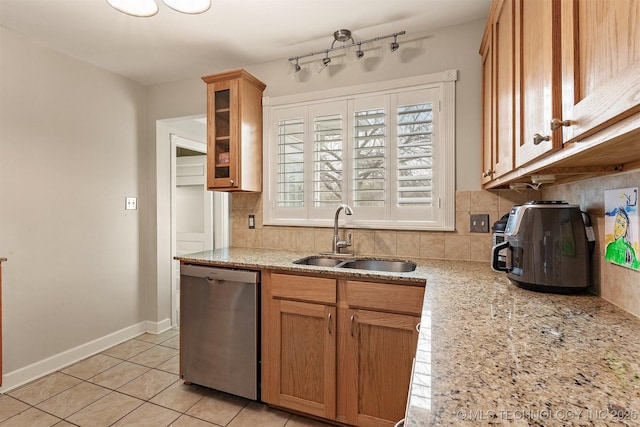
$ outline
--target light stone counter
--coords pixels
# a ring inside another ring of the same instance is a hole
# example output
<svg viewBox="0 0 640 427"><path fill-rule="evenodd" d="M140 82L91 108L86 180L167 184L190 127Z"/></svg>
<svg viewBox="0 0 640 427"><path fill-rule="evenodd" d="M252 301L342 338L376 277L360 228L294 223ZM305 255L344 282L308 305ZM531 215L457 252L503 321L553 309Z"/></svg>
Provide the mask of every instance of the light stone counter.
<svg viewBox="0 0 640 427"><path fill-rule="evenodd" d="M504 274L493 272L486 263L439 261L426 261L421 267L427 278L427 284L415 367L405 427L479 425L553 426L606 426L613 425L640 426L640 320L597 296L591 295L563 295L539 293L520 289L507 280Z"/></svg>
<svg viewBox="0 0 640 427"><path fill-rule="evenodd" d="M597 296L544 294L521 289L510 283L504 274L493 272L487 263L426 260L413 260L419 263L414 273L383 273L352 271L340 274L364 278L409 281L419 284L427 282L414 372L404 427L486 425L543 426L640 426L640 320ZM273 268L335 275L336 269L293 265L291 261L311 254L291 252L232 249L185 255L177 259L214 265L241 268Z"/></svg>

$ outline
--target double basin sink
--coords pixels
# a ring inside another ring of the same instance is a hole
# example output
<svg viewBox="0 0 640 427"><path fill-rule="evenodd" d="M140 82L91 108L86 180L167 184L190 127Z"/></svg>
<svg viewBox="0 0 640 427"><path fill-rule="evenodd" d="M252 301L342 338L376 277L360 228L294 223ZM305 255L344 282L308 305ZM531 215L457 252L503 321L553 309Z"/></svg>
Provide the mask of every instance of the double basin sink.
<svg viewBox="0 0 640 427"><path fill-rule="evenodd" d="M326 256L310 256L294 261L294 264L351 269L358 269L370 271L393 272L410 272L415 270L416 264L410 261L396 260L357 258L337 258Z"/></svg>

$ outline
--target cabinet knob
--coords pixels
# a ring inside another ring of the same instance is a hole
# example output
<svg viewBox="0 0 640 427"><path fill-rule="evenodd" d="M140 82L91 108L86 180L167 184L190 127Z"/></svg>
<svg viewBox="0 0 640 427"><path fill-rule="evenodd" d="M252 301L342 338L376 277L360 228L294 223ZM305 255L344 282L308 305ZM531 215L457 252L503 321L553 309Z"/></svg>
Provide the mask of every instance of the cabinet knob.
<svg viewBox="0 0 640 427"><path fill-rule="evenodd" d="M488 169L482 173L482 177L485 178L490 176L493 172L491 169Z"/></svg>
<svg viewBox="0 0 640 427"><path fill-rule="evenodd" d="M557 118L553 118L550 122L550 127L552 131L553 131L561 127L568 127L572 125L571 121L569 120L561 120Z"/></svg>
<svg viewBox="0 0 640 427"><path fill-rule="evenodd" d="M230 180L230 185L234 185L235 184L234 180Z"/></svg>
<svg viewBox="0 0 640 427"><path fill-rule="evenodd" d="M538 145L544 141L548 141L550 140L550 136L543 136L537 133L533 136L533 141L534 145Z"/></svg>

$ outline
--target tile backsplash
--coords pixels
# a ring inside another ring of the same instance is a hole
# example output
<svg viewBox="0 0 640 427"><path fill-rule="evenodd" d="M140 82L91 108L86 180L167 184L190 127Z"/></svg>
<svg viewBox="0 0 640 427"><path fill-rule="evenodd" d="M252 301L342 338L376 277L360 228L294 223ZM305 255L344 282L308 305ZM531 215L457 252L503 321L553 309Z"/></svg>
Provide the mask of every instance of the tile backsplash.
<svg viewBox="0 0 640 427"><path fill-rule="evenodd" d="M356 254L439 259L483 261L490 262L491 233L470 233L469 228L470 214L490 214L490 226L514 205L536 197L533 191L519 193L510 190L480 191L456 191L456 230L452 232L406 231L341 228L341 232L352 232L353 250ZM267 226L262 224L262 195L254 193L233 193L232 198L232 246L253 248L278 249L319 252L331 250L333 232L332 228ZM248 229L247 221L250 214L256 215L256 229Z"/></svg>
<svg viewBox="0 0 640 427"><path fill-rule="evenodd" d="M605 222L604 190L611 189L640 186L640 171L634 171L629 173L624 173L574 182L567 184L551 186L541 191L544 198L550 200L563 200L580 206L582 210L587 212L592 219L596 236L596 246L593 258L593 287L592 292L600 296L636 316L640 318L640 272L606 262L604 258L605 250L604 244L605 230L604 226Z"/></svg>
<svg viewBox="0 0 640 427"><path fill-rule="evenodd" d="M578 205L591 216L595 228L597 243L593 259L593 286L591 291L636 316L640 318L640 272L608 263L604 259L604 189L640 186L640 171L590 179L571 183L544 187L540 191L531 190L520 192L510 190L469 191L461 190L456 192L456 230L451 232L407 231L356 229L341 229L341 232L352 232L354 253L365 255L396 256L402 257L474 261L489 262L492 242L491 233L470 233L469 228L470 214L490 214L490 226L515 205L530 200L563 200ZM317 252L330 251L333 232L332 228L267 226L262 224L262 193L233 193L232 198L232 246L239 247ZM250 214L255 215L256 223L255 229L249 229L247 221Z"/></svg>
<svg viewBox="0 0 640 427"><path fill-rule="evenodd" d="M491 243L491 233L470 233L469 228L469 214L489 214L490 226L515 205L530 200L563 200L578 205L591 216L596 234L597 243L593 259L593 285L590 291L640 318L640 272L608 263L604 259L604 189L640 186L640 171L635 171L558 185L544 187L538 191L531 190L520 192L509 190L456 191L456 230L450 232L345 229L353 234L353 249L357 254L490 262ZM232 246L251 248L274 249L285 249L314 252L330 251L333 232L332 228L304 227L277 227L262 225L262 193L233 193L232 198L232 227L231 236ZM256 229L248 229L247 220L250 214L256 215Z"/></svg>

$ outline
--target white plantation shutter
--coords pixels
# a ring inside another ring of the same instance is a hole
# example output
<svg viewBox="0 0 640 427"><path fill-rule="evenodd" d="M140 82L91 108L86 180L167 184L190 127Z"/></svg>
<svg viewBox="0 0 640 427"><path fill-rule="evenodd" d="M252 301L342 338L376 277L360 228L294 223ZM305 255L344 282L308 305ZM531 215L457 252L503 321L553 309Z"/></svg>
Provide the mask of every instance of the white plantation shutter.
<svg viewBox="0 0 640 427"><path fill-rule="evenodd" d="M282 120L278 122L278 150L277 173L277 205L280 207L304 207L304 117L295 118Z"/></svg>
<svg viewBox="0 0 640 427"><path fill-rule="evenodd" d="M314 206L336 206L341 203L343 187L343 123L342 114L333 114L313 117L314 125Z"/></svg>
<svg viewBox="0 0 640 427"><path fill-rule="evenodd" d="M328 90L324 98L321 92L284 96L275 101L265 98L265 130L264 211L263 224L271 225L332 226L335 210L341 202L353 206L354 215L341 218L341 225L353 228L378 228L420 230L453 230L455 217L455 82L458 74L453 70L426 76L346 88L353 91L338 95L344 89Z"/></svg>
<svg viewBox="0 0 640 427"><path fill-rule="evenodd" d="M397 193L398 204L405 206L432 206L432 158L433 106L432 102L414 105L402 106L397 107L398 131L397 180L398 184Z"/></svg>
<svg viewBox="0 0 640 427"><path fill-rule="evenodd" d="M384 109L380 108L362 111L356 111L354 115L353 158L353 207L384 207L386 196L385 192L386 166L385 152L386 148L386 140L385 136L386 126Z"/></svg>

